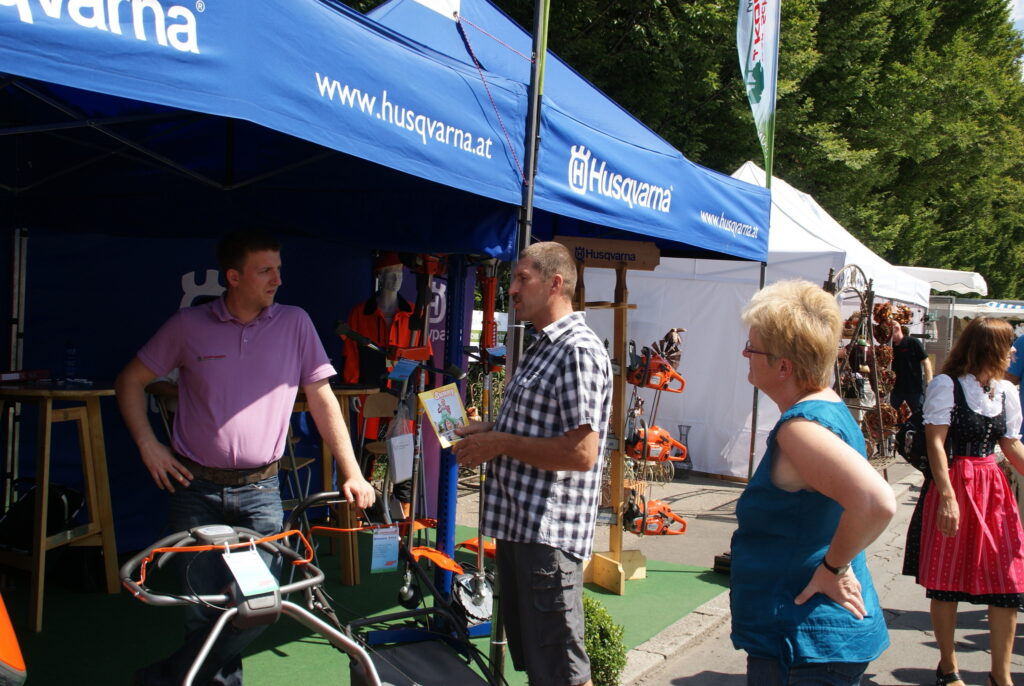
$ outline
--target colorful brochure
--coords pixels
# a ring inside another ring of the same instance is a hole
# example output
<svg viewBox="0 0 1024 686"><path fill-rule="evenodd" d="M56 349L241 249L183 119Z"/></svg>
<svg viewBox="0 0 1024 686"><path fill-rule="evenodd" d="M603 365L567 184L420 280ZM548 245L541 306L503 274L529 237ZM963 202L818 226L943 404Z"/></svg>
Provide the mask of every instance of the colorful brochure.
<svg viewBox="0 0 1024 686"><path fill-rule="evenodd" d="M454 433L457 428L464 426L468 423L468 419L457 384L452 383L435 389L422 392L418 394L421 405L440 442L441 448L447 448L462 438Z"/></svg>

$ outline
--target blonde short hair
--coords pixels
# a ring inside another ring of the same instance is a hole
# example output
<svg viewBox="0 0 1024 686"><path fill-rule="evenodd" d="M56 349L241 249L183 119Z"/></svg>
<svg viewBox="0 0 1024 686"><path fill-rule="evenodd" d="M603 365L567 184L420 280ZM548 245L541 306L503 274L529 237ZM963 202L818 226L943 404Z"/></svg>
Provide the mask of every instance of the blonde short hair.
<svg viewBox="0 0 1024 686"><path fill-rule="evenodd" d="M563 279L562 295L567 298L572 298L574 294L577 280L577 270L575 260L567 247L560 243L552 241L538 242L528 246L519 255L519 261L530 260L533 266L545 280L552 278L556 273L561 275Z"/></svg>
<svg viewBox="0 0 1024 686"><path fill-rule="evenodd" d="M773 357L787 359L794 364L796 380L801 387L808 390L825 388L829 383L836 359L842 331L842 316L835 298L815 284L800 279L775 282L756 293L742 312L742 319L750 328L756 328L761 339L760 345Z"/></svg>

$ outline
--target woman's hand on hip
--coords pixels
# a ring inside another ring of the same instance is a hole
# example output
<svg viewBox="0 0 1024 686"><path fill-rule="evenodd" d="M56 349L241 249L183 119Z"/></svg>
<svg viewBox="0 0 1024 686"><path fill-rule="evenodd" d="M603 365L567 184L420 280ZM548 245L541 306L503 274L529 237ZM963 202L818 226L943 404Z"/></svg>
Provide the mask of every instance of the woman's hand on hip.
<svg viewBox="0 0 1024 686"><path fill-rule="evenodd" d="M823 566L819 564L809 583L795 599L795 604L802 605L818 592L827 596L853 615L858 619L863 619L866 614L866 608L861 592L861 585L851 568L843 574L837 576Z"/></svg>

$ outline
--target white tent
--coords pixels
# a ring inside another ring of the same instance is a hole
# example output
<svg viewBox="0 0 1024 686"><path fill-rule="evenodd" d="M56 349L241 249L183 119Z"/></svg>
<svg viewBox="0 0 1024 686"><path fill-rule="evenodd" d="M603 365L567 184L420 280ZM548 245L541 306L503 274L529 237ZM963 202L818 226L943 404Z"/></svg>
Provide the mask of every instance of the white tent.
<svg viewBox="0 0 1024 686"><path fill-rule="evenodd" d="M974 318L983 316L1019 320L1024 320L1024 302L999 300L992 301L984 300L955 298L951 304L945 307L951 308L950 314L954 317Z"/></svg>
<svg viewBox="0 0 1024 686"><path fill-rule="evenodd" d="M892 265L873 252L851 234L832 217L809 195L796 189L777 177L773 177L771 189L772 195L772 212L769 239L769 267L772 263L771 252L771 241L777 227L785 231L785 225L777 224L777 215L782 214L796 223L807 233L845 253L845 264L855 264L862 268L868 278L873 280L873 285L876 296L927 308L931 288L927 280L909 274L898 267ZM761 186L765 186L765 172L752 162L747 161L734 173L734 177Z"/></svg>
<svg viewBox="0 0 1024 686"><path fill-rule="evenodd" d="M656 424L677 436L680 426L688 426L687 445L696 471L740 478L747 478L751 419L752 389L747 380L747 363L740 353L747 335L738 314L759 286L760 264L743 262L664 258L655 272L629 272L628 279L630 302L639 306L629 314L629 335L639 347L651 345L673 327L686 327L680 371L687 383L683 394L662 394ZM766 283L797 277L823 284L831 268L838 270L846 264L857 264L874 283L877 297L895 299L927 308L929 284L898 271L852 237L810 197L775 177L772 184L772 208ZM587 300L612 300L614 272L596 268L586 273ZM765 439L779 416L776 406L761 394L759 410L757 456L763 452ZM604 338L612 340L612 316L607 311L595 310L587 314L589 324ZM733 176L763 185L764 173L749 161ZM640 390L650 407L654 390Z"/></svg>
<svg viewBox="0 0 1024 686"><path fill-rule="evenodd" d="M950 291L963 294L976 293L983 296L988 294L987 283L982 275L976 272L944 269L926 267L898 266L900 270L928 282L933 290L941 292Z"/></svg>

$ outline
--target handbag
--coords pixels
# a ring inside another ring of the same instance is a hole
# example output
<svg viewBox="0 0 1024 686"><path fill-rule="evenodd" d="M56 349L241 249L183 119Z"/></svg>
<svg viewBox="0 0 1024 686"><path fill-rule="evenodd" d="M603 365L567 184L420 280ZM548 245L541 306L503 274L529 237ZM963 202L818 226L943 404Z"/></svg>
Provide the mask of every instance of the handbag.
<svg viewBox="0 0 1024 686"><path fill-rule="evenodd" d="M908 420L903 423L897 431L895 438L895 449L909 464L930 478L931 472L925 436L925 426L923 420L923 413L914 413ZM957 416L956 408L966 404L966 399L959 379L954 379L954 406L951 412L951 421L945 444L948 459Z"/></svg>

